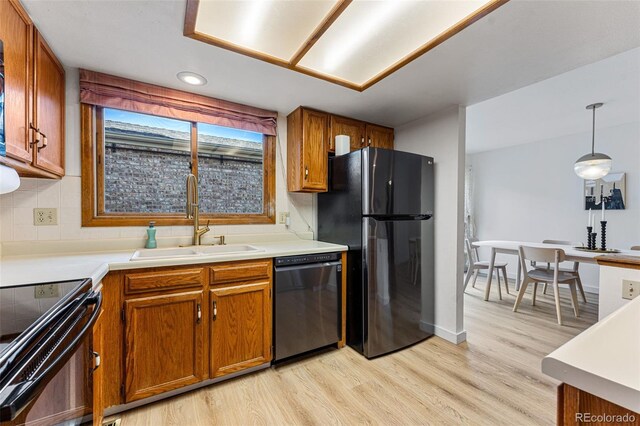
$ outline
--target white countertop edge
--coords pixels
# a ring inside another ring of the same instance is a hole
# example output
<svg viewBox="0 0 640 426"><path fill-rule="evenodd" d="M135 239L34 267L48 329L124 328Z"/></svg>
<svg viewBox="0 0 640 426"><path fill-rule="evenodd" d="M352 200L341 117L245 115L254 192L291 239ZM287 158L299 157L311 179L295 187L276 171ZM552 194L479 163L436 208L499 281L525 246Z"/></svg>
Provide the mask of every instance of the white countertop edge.
<svg viewBox="0 0 640 426"><path fill-rule="evenodd" d="M96 268L90 277L92 281L94 287L97 286L108 273L109 271L109 264L105 263Z"/></svg>
<svg viewBox="0 0 640 426"><path fill-rule="evenodd" d="M562 382L638 413L640 413L640 391L636 390L576 367L547 355L542 361L542 372Z"/></svg>
<svg viewBox="0 0 640 426"><path fill-rule="evenodd" d="M556 379L640 414L640 327L640 298L636 298L624 306L579 334L544 358L541 366L542 372Z"/></svg>

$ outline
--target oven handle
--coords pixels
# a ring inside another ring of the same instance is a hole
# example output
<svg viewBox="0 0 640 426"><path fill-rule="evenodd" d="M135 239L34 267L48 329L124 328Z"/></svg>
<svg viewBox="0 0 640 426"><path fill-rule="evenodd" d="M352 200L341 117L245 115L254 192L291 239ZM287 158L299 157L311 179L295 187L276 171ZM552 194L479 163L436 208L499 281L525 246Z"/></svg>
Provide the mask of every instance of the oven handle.
<svg viewBox="0 0 640 426"><path fill-rule="evenodd" d="M44 386L56 373L61 364L64 365L75 351L96 322L102 306L102 296L101 292L94 292L83 300L82 306L87 307L91 305L95 305L94 309L91 316L87 322L62 353L59 354L52 362L46 361L49 365L36 377L17 385L9 396L1 402L0 411L0 421L13 420L41 391Z"/></svg>

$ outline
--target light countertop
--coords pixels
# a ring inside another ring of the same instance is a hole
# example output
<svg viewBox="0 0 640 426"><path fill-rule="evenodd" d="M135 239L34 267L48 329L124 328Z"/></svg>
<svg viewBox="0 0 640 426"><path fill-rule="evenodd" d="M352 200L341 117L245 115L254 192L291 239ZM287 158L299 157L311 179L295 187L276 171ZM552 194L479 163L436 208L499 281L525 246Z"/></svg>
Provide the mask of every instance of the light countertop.
<svg viewBox="0 0 640 426"><path fill-rule="evenodd" d="M83 253L49 254L4 256L0 260L0 287L83 278L92 278L94 283L98 283L111 270L120 270L144 268L220 262L288 256L293 255L348 251L348 246L295 238L282 241L250 243L261 251L242 253L233 253L221 255L202 255L190 257L162 259L154 259L130 261L136 249Z"/></svg>
<svg viewBox="0 0 640 426"><path fill-rule="evenodd" d="M640 296L625 306L595 324L544 358L542 362L542 372L562 382L636 412L640 412Z"/></svg>

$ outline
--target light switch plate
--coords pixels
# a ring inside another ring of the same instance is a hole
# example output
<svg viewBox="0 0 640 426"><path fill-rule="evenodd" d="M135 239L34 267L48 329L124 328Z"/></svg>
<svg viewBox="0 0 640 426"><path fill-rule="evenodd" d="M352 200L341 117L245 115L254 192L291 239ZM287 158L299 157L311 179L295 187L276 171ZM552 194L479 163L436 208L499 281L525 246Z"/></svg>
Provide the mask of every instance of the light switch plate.
<svg viewBox="0 0 640 426"><path fill-rule="evenodd" d="M636 298L640 293L640 282L636 281L628 280L623 280L622 291L622 298L630 300Z"/></svg>
<svg viewBox="0 0 640 426"><path fill-rule="evenodd" d="M278 223L281 224L286 224L287 222L287 220L290 216L289 212L280 212L279 215L279 219Z"/></svg>
<svg viewBox="0 0 640 426"><path fill-rule="evenodd" d="M34 216L34 226L44 226L57 225L58 221L57 214L57 208L33 208Z"/></svg>

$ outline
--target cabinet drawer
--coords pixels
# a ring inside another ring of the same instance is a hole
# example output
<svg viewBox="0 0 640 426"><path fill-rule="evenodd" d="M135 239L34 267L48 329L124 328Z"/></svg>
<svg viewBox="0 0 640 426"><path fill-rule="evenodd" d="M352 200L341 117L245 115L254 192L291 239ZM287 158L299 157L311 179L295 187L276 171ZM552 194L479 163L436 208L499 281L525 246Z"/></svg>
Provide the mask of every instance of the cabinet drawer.
<svg viewBox="0 0 640 426"><path fill-rule="evenodd" d="M203 287L205 268L188 268L190 269L152 271L148 272L130 273L125 275L125 294L135 294L151 292L162 290L180 289L194 287Z"/></svg>
<svg viewBox="0 0 640 426"><path fill-rule="evenodd" d="M272 266L271 260L260 260L262 261L236 262L216 265L209 267L210 284L218 284L236 281L244 281L256 279L270 278Z"/></svg>

